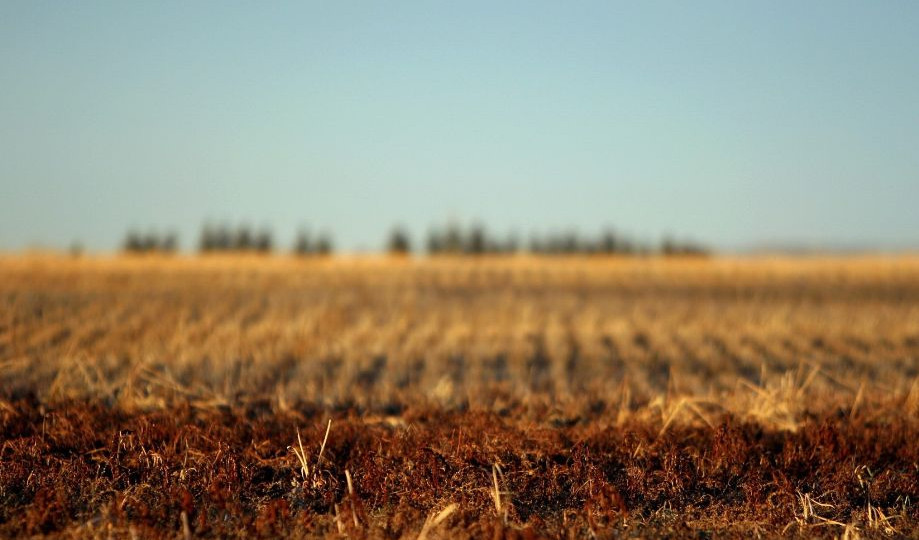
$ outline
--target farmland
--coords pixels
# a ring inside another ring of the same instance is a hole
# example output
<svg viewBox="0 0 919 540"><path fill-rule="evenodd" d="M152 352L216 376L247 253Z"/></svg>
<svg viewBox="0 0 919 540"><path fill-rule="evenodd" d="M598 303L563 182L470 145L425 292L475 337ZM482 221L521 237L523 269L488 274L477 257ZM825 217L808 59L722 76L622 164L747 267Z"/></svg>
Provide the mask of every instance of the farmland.
<svg viewBox="0 0 919 540"><path fill-rule="evenodd" d="M915 534L919 513L919 261L911 257L785 258L531 257L339 257L304 259L253 255L163 256L110 257L10 256L0 259L0 536L32 535L152 537L239 536L461 538L471 537L768 536L882 537Z"/></svg>

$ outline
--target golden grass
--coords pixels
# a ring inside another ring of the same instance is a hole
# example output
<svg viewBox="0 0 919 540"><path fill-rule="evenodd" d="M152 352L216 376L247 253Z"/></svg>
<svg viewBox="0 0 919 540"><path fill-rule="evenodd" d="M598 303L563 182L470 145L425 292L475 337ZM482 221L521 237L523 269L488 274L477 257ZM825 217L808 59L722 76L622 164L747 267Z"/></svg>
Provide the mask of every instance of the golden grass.
<svg viewBox="0 0 919 540"><path fill-rule="evenodd" d="M256 256L66 258L49 256L0 256L0 382L10 395L33 392L46 401L89 397L102 399L129 410L162 407L182 398L200 407L220 407L255 399L270 399L279 411L293 401L381 409L419 405L500 409L511 403L556 410L561 422L598 409L611 412L619 424L629 418L653 419L664 434L675 422L714 425L725 412L780 429L793 430L807 413L841 407L851 415L872 413L877 400L900 400L908 410L919 410L919 257L662 259L583 257L537 258L524 255L506 258L397 258L353 256L313 260Z"/></svg>

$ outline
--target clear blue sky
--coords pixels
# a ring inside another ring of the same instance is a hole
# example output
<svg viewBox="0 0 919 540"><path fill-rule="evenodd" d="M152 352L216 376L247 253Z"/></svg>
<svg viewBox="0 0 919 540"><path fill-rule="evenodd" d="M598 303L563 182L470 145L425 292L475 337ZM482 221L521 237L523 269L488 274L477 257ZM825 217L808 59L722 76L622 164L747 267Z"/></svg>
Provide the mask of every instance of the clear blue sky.
<svg viewBox="0 0 919 540"><path fill-rule="evenodd" d="M653 241L668 231L730 249L774 242L919 248L919 2L544 2L125 2L3 1L0 5L0 250L37 245L65 247L77 239L90 249L114 249L129 227L176 228L185 248L193 247L204 220L271 226L283 246L301 224L332 231L341 249L377 248L394 222L404 223L417 237L446 218L483 221L497 231L541 231L572 227L591 233L608 224Z"/></svg>

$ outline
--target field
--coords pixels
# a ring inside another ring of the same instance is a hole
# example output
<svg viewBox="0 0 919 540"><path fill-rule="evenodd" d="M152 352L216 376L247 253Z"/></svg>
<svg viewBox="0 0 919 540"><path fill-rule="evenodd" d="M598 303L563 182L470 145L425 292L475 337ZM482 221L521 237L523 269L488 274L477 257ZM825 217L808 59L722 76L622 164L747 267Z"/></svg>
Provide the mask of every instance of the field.
<svg viewBox="0 0 919 540"><path fill-rule="evenodd" d="M256 256L69 258L33 255L0 257L0 536L139 537L259 536L405 538L780 536L878 537L919 535L919 259L910 257L802 258L798 259L529 257L483 258L295 258Z"/></svg>

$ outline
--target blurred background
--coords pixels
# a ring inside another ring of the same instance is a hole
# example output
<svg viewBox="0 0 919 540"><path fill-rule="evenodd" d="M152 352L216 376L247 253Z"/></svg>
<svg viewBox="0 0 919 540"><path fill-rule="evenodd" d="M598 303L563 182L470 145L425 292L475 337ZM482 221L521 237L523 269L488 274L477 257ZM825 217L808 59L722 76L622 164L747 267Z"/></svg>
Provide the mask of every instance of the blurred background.
<svg viewBox="0 0 919 540"><path fill-rule="evenodd" d="M29 0L0 3L0 251L38 248L113 251L154 236L177 250L203 249L207 234L248 232L253 246L267 233L271 249L294 250L305 235L315 251L324 239L338 252L391 249L396 224L418 251L452 225L468 233L485 226L495 241L529 246L586 234L596 246L611 231L637 245L662 249L666 241L728 252L759 250L909 250L919 248L919 152L919 32L919 4L908 2L635 3L478 2L322 3L290 2L46 2Z"/></svg>

